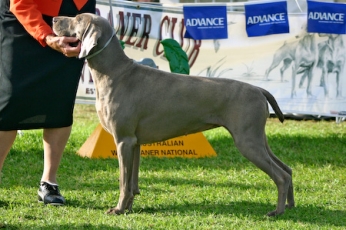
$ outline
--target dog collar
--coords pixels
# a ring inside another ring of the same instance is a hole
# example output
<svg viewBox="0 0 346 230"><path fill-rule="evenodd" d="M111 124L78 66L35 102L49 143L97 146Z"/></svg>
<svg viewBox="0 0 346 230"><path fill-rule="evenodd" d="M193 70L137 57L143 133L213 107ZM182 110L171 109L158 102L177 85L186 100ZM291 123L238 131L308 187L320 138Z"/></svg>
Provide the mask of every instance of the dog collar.
<svg viewBox="0 0 346 230"><path fill-rule="evenodd" d="M112 39L115 35L116 34L114 29L112 35L102 48L94 53L85 57L87 59L89 59L95 56L104 50L110 43Z"/></svg>

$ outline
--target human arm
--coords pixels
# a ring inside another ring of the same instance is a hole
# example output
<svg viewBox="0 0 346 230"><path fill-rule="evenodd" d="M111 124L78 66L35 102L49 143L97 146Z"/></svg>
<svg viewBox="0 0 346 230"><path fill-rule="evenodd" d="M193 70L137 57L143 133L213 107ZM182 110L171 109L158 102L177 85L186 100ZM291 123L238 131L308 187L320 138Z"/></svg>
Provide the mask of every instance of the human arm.
<svg viewBox="0 0 346 230"><path fill-rule="evenodd" d="M28 33L32 36L43 46L47 45L53 49L58 51L64 54L69 57L79 56L78 55L80 51L80 44L74 47L69 44L79 41L75 38L69 37L61 37L55 36L53 31L51 27L44 21L41 13L37 4L34 0L10 0L10 11L16 16L17 20L21 23Z"/></svg>
<svg viewBox="0 0 346 230"><path fill-rule="evenodd" d="M76 57L79 55L81 48L81 44L79 40L75 37L61 37L50 34L51 35L47 35L45 39L46 44L51 47L51 48L60 52L64 54L65 56L70 57ZM73 46L70 44L76 44L74 43L78 42L77 46Z"/></svg>

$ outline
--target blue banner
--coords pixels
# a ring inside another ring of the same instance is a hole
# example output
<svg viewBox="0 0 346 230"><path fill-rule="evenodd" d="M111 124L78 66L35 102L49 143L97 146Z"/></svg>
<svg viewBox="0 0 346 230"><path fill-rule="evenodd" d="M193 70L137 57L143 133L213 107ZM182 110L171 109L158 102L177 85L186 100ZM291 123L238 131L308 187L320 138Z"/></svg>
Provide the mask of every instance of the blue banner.
<svg viewBox="0 0 346 230"><path fill-rule="evenodd" d="M186 28L186 32L185 33L184 38L191 38L196 40L209 39L224 39L228 38L227 23L227 10L226 6L183 6L184 20L184 24Z"/></svg>
<svg viewBox="0 0 346 230"><path fill-rule="evenodd" d="M341 34L346 34L345 22L346 4L336 3L317 2L313 1L307 1L308 11L308 22L307 31L311 33L318 33Z"/></svg>
<svg viewBox="0 0 346 230"><path fill-rule="evenodd" d="M286 0L281 2L268 3L254 4L246 4L245 7L246 29L247 33L249 37L262 36L268 35L275 34L289 33L289 26L287 10L287 4Z"/></svg>

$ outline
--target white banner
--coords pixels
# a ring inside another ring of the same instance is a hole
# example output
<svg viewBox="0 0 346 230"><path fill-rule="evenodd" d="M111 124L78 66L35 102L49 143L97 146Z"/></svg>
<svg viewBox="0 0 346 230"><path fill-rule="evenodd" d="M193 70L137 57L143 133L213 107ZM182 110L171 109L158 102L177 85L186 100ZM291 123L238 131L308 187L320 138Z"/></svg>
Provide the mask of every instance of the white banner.
<svg viewBox="0 0 346 230"><path fill-rule="evenodd" d="M214 40L195 40L183 38L185 30L183 19L182 5L152 4L121 1L112 1L113 23L118 38L125 42L125 53L131 58L137 61L147 58L152 59L159 69L170 72L169 63L164 57L163 48L159 41L169 38L173 38L178 42L189 57L190 75L196 75L206 77L235 79L265 88L275 96L283 112L314 115L332 116L337 117L346 114L346 78L343 71L345 63L346 47L344 40L344 35L318 34L306 34L307 17L306 13L289 14L290 33L248 38L246 32L246 25L244 12L230 11L232 4L227 4L228 39ZM95 89L89 72L85 66L80 82L77 95L77 103L94 103L95 97ZM97 5L98 14L109 19L110 8L108 0L98 0ZM310 68L312 75L308 74Z"/></svg>

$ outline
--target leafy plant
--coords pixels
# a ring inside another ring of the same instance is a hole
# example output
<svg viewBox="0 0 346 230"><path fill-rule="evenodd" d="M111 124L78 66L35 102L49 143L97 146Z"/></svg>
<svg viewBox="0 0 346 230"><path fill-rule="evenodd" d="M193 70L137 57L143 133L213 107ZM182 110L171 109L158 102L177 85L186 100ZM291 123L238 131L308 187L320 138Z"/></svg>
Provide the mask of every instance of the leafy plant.
<svg viewBox="0 0 346 230"><path fill-rule="evenodd" d="M187 74L187 76L190 72L190 68L188 62L188 58L185 52L183 51L178 42L173 39L166 39L161 41L161 45L162 44L164 48L164 52L165 56L169 62L171 72L176 73Z"/></svg>
<svg viewBox="0 0 346 230"><path fill-rule="evenodd" d="M255 74L257 73L253 72L254 67L253 66L253 61L250 66L249 66L245 64L244 64L246 68L247 72L246 70L246 73L243 73L242 76L245 77L252 77L257 75Z"/></svg>
<svg viewBox="0 0 346 230"><path fill-rule="evenodd" d="M224 59L227 57L225 57L221 59L213 66L209 66L201 71L198 75L202 75L208 77L212 77L216 78L224 76L222 75L232 70L232 68L227 68L221 71L219 71L221 68L226 62ZM205 74L203 73L205 70Z"/></svg>
<svg viewBox="0 0 346 230"><path fill-rule="evenodd" d="M120 44L123 49L125 49L125 42L121 40L119 40Z"/></svg>

